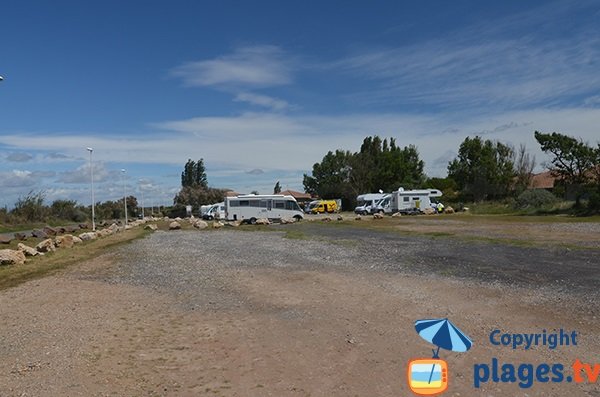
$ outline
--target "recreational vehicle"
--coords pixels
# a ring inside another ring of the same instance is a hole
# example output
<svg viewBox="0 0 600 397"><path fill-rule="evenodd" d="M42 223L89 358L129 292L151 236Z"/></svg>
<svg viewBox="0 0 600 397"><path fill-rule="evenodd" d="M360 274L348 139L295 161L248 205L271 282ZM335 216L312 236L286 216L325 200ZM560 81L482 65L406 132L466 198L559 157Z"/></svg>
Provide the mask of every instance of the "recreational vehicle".
<svg viewBox="0 0 600 397"><path fill-rule="evenodd" d="M378 201L375 205L371 207L371 211L370 212L371 214L380 213L390 214L392 213L391 204L391 199L392 195L390 194L386 194L383 198Z"/></svg>
<svg viewBox="0 0 600 397"><path fill-rule="evenodd" d="M234 197L227 197L225 203L225 219L232 221L242 221L254 224L256 220L263 218L272 219L293 218L297 220L303 219L303 213L293 196L287 195L241 195Z"/></svg>
<svg viewBox="0 0 600 397"><path fill-rule="evenodd" d="M218 219L224 219L225 217L225 204L226 203L222 202L221 203L213 204L206 212L202 217L202 218L207 220Z"/></svg>
<svg viewBox="0 0 600 397"><path fill-rule="evenodd" d="M392 192L390 202L391 212L397 212L413 214L422 212L424 208L431 207L431 198L436 197L442 197L442 192L436 189L404 190L403 188L399 188L399 190Z"/></svg>
<svg viewBox="0 0 600 397"><path fill-rule="evenodd" d="M355 207L354 212L357 214L365 215L371 212L371 209L375 207L376 203L386 195L383 193L369 193L367 194L362 194L357 197L357 207Z"/></svg>

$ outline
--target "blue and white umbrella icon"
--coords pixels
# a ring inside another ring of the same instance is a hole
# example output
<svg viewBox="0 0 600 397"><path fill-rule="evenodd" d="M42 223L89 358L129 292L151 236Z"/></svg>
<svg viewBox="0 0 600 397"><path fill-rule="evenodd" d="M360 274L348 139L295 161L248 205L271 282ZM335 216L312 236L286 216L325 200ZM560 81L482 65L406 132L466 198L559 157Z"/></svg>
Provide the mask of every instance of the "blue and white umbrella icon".
<svg viewBox="0 0 600 397"><path fill-rule="evenodd" d="M472 347L472 340L447 319L431 319L417 320L415 323L415 329L422 338L438 347L437 350L433 349L433 358L437 360L440 348L457 352L466 352ZM428 381L431 382L431 374ZM433 375L434 366L431 373Z"/></svg>

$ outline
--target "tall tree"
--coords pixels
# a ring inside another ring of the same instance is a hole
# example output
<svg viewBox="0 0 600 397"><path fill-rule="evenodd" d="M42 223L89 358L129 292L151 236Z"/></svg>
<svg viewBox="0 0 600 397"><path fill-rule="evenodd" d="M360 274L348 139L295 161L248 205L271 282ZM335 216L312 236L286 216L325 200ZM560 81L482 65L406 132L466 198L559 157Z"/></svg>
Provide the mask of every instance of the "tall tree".
<svg viewBox="0 0 600 397"><path fill-rule="evenodd" d="M190 159L189 158L184 167L184 170L181 175L181 183L182 187L189 187L198 186L204 188L208 188L207 178L203 161L203 159L201 159L196 162Z"/></svg>
<svg viewBox="0 0 600 397"><path fill-rule="evenodd" d="M279 194L280 193L282 189L281 188L280 183L281 182L277 181L274 187L274 192L272 193L277 194Z"/></svg>
<svg viewBox="0 0 600 397"><path fill-rule="evenodd" d="M501 143L488 140L482 140L478 135L474 138L467 137L461 144L457 158L450 162L448 168L448 176L455 181L465 198L477 201L502 197L508 194L514 175L513 150L510 146Z"/></svg>

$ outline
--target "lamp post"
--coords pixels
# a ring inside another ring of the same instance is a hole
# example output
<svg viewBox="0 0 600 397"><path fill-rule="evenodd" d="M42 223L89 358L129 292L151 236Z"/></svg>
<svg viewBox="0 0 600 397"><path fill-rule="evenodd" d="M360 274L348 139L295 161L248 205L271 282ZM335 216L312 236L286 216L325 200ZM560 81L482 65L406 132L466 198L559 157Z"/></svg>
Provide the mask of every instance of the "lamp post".
<svg viewBox="0 0 600 397"><path fill-rule="evenodd" d="M127 209L126 194L125 175L126 170L125 169L121 169L122 174L123 178L123 183L124 195L123 197L124 201L125 219L125 226L127 225L128 221Z"/></svg>
<svg viewBox="0 0 600 397"><path fill-rule="evenodd" d="M94 189L93 168L93 163L92 158L93 148L89 147L87 147L87 151L89 151L90 157L90 163L91 185L91 197L92 219L92 231L96 231L95 222L95 204Z"/></svg>
<svg viewBox="0 0 600 397"><path fill-rule="evenodd" d="M142 208L142 219L146 218L145 217L144 210L144 201L143 184L142 186L143 180L139 179L140 185L141 200Z"/></svg>

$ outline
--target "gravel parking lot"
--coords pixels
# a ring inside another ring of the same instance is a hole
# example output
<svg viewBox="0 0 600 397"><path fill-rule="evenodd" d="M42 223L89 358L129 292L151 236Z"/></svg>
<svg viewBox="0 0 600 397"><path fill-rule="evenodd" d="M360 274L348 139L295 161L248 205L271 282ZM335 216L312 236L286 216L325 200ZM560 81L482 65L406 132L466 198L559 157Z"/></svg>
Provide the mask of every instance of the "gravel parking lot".
<svg viewBox="0 0 600 397"><path fill-rule="evenodd" d="M469 353L443 353L451 369L451 387L447 395L526 396L600 395L592 384L542 383L527 391L513 383L485 383L477 390L473 388L473 364L490 361L492 357L516 363L596 361L600 350L597 301L600 271L596 251L522 247L483 243L467 243L453 239L402 235L346 226L306 223L299 225L271 227L269 232L251 228L204 231L158 232L64 273L26 284L0 293L1 336L0 395L100 395L343 396L387 396L410 395L405 380L406 364L411 358L428 357L431 346L417 335L412 325L416 319L448 317L474 339L475 345ZM579 346L552 350L540 347L530 351L499 348L488 343L490 331L497 328L512 332L534 332L562 328L580 332Z"/></svg>

